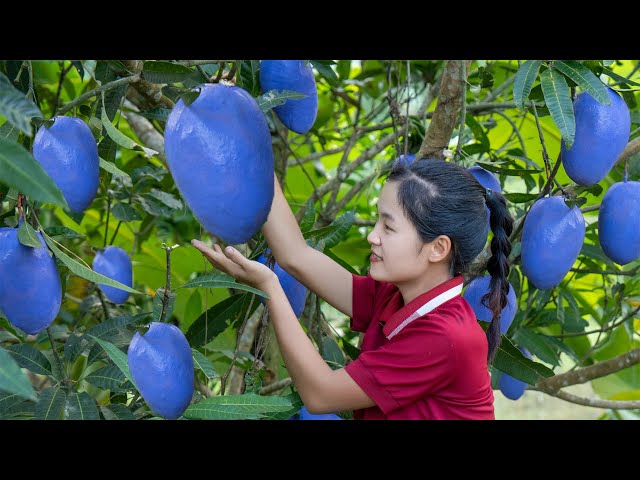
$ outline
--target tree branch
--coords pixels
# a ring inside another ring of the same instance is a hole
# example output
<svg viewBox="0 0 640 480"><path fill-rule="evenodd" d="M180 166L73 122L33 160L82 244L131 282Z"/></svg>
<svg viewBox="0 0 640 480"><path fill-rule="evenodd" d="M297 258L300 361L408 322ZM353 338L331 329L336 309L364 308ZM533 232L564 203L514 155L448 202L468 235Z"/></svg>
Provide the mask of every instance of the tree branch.
<svg viewBox="0 0 640 480"><path fill-rule="evenodd" d="M63 115L72 108L90 98L102 92L118 87L123 84L135 83L140 81L140 76L136 74L131 76L118 79L104 84L78 97L64 106L58 111L58 115Z"/></svg>
<svg viewBox="0 0 640 480"><path fill-rule="evenodd" d="M620 154L615 163L614 166L616 166L621 163L622 163L627 159L636 153L640 152L640 137L629 142L621 154Z"/></svg>
<svg viewBox="0 0 640 480"><path fill-rule="evenodd" d="M572 385L585 383L595 379L600 378L640 363L640 348L636 348L623 354L591 366L560 374L547 378L541 380L536 383L536 387L546 393L554 393L563 388Z"/></svg>
<svg viewBox="0 0 640 480"><path fill-rule="evenodd" d="M444 158L443 151L447 149L454 129L457 123L462 101L462 93L466 86L465 70L468 71L471 60L448 60L443 74L436 107L425 137L417 155L418 159L426 157Z"/></svg>
<svg viewBox="0 0 640 480"><path fill-rule="evenodd" d="M292 379L288 376L287 378L280 380L265 386L260 389L259 394L262 395L268 395L275 392L279 391L287 387L292 383Z"/></svg>
<svg viewBox="0 0 640 480"><path fill-rule="evenodd" d="M144 117L134 112L122 110L122 113L138 138L142 144L158 152L157 157L166 165L166 156L164 150L164 138L162 134L158 132L150 121ZM130 100L125 100L125 106L137 111L137 107Z"/></svg>
<svg viewBox="0 0 640 480"><path fill-rule="evenodd" d="M564 391L550 392L539 390L544 393L559 398L568 402L590 407L614 409L636 409L640 408L640 401L616 401L581 397ZM531 390L537 390L536 388Z"/></svg>

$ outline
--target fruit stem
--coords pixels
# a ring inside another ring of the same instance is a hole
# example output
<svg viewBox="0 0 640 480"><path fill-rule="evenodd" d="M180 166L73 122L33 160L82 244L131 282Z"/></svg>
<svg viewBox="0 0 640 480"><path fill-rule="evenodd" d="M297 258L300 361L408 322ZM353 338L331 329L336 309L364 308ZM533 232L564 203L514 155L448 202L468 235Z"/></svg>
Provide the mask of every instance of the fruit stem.
<svg viewBox="0 0 640 480"><path fill-rule="evenodd" d="M98 294L99 298L101 302L104 314L104 321L108 320L110 318L104 297L102 291L98 288L96 290Z"/></svg>
<svg viewBox="0 0 640 480"><path fill-rule="evenodd" d="M112 196L108 195L107 200L107 207L106 222L104 240L104 246L106 249L107 243L107 239L109 223L110 215L111 197Z"/></svg>
<svg viewBox="0 0 640 480"><path fill-rule="evenodd" d="M67 376L67 372L64 369L62 363L58 354L56 350L54 340L51 334L50 327L45 328L51 345L51 349L56 363L63 378L63 384L68 385L69 381Z"/></svg>
<svg viewBox="0 0 640 480"><path fill-rule="evenodd" d="M170 257L171 251L179 246L177 244L170 247L163 243L162 242L162 246L166 251L166 283L163 296L162 303L162 309L159 322L164 324L167 310L167 306L169 302L170 289L171 285L171 270Z"/></svg>

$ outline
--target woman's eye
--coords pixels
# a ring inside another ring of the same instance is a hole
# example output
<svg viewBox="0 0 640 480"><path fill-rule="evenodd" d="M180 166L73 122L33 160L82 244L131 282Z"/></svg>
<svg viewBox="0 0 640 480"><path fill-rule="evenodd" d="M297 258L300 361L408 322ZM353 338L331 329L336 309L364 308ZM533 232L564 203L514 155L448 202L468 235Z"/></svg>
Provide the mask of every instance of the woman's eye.
<svg viewBox="0 0 640 480"><path fill-rule="evenodd" d="M387 230L394 231L386 224L384 224L384 228Z"/></svg>

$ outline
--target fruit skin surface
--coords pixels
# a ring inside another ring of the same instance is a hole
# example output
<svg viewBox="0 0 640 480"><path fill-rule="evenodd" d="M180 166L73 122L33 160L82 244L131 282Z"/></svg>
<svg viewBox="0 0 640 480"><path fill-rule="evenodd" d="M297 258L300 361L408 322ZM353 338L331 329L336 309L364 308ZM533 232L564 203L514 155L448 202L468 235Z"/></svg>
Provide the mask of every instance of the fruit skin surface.
<svg viewBox="0 0 640 480"><path fill-rule="evenodd" d="M154 413L167 419L176 419L184 412L191 402L194 388L194 367L191 349L187 339L178 327L172 324L152 322L148 331L143 336L137 331L129 346L127 355L129 367L137 389Z"/></svg>
<svg viewBox="0 0 640 480"><path fill-rule="evenodd" d="M99 182L99 160L96 140L85 122L78 118L66 116L56 116L53 125L47 129L43 124L37 131L33 145L33 155L56 184L63 194L71 210L77 213L83 212L89 205L97 194Z"/></svg>
<svg viewBox="0 0 640 480"><path fill-rule="evenodd" d="M553 287L559 284L573 265L583 245L585 234L585 222L581 211L575 206L570 209L565 203L563 197L555 196L540 199L532 207L524 222L522 234L521 265L523 272L536 288L543 290Z"/></svg>
<svg viewBox="0 0 640 480"><path fill-rule="evenodd" d="M51 257L40 232L36 233L44 248L33 248L22 245L18 240L18 228L0 228L0 308L11 324L32 335L36 334L48 327L55 319L60 309L62 298L61 284L55 258Z"/></svg>
<svg viewBox="0 0 640 480"><path fill-rule="evenodd" d="M318 98L316 81L310 64L302 60L262 60L260 66L260 82L263 93L272 90L291 90L307 96L301 99L286 99L285 104L274 107L274 111L282 123L290 130L300 134L308 132L314 124L318 110Z"/></svg>
<svg viewBox="0 0 640 480"><path fill-rule="evenodd" d="M628 181L614 183L607 191L603 197L598 217L599 241L605 254L612 260L622 266L640 257L640 218L638 214L640 210L640 181Z"/></svg>
<svg viewBox="0 0 640 480"><path fill-rule="evenodd" d="M517 400L523 396L528 384L509 375L503 372L502 373L499 380L499 388L505 397L511 400ZM526 358L531 359L530 353L524 348L520 348L520 349Z"/></svg>
<svg viewBox="0 0 640 480"><path fill-rule="evenodd" d="M132 262L128 255L122 248L114 246L108 246L102 251L97 252L93 261L93 270L107 277L117 281L129 287L132 287L133 281ZM130 292L114 287L100 284L99 287L110 301L117 304L122 304L128 299Z"/></svg>
<svg viewBox="0 0 640 480"><path fill-rule="evenodd" d="M274 162L270 132L265 117L254 98L246 91L238 87L219 84L200 85L201 91L197 99L188 106L180 99L173 108L165 127L165 150L168 165L179 191L194 215L207 231L219 237L229 244L240 244L250 239L266 221L270 210L274 192L273 178Z"/></svg>
<svg viewBox="0 0 640 480"><path fill-rule="evenodd" d="M303 406L299 412L299 417L297 418L293 417L293 419L302 420L345 420L338 415L334 414L312 414L307 411L306 407Z"/></svg>
<svg viewBox="0 0 640 480"><path fill-rule="evenodd" d="M277 277L294 312L297 318L300 316L304 308L306 299L307 291L306 287L289 274L276 262L274 264L273 270ZM255 260L266 265L266 258L263 253ZM260 296L260 301L264 304L264 300Z"/></svg>
<svg viewBox="0 0 640 480"><path fill-rule="evenodd" d="M469 303L473 309L478 320L490 322L492 317L492 312L488 307L481 303L482 296L489 292L490 280L490 275L486 275L474 279L468 284L463 294L463 296ZM500 318L500 329L502 334L506 333L514 318L517 310L517 301L514 289L509 282L509 289L507 297L507 305L503 308Z"/></svg>
<svg viewBox="0 0 640 480"><path fill-rule="evenodd" d="M606 177L620 154L628 143L630 132L630 113L627 105L621 96L607 86L607 92L611 101L611 105L602 105L587 92L583 92L577 95L574 104L574 111L576 127L574 142L570 149L566 149L564 140L561 144L562 163L568 176L575 182L580 185L586 186L594 184Z"/></svg>
<svg viewBox="0 0 640 480"><path fill-rule="evenodd" d="M473 175L480 184L486 188L489 188L493 190L498 192L502 192L502 190L499 182L495 175L491 172L479 166L475 165L466 169Z"/></svg>

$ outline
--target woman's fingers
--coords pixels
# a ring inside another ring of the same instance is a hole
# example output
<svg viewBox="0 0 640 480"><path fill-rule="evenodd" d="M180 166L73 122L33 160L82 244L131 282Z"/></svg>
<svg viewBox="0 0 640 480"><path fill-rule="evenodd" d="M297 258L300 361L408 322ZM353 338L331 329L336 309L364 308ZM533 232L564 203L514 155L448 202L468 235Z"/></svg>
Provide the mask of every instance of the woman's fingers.
<svg viewBox="0 0 640 480"><path fill-rule="evenodd" d="M242 267L238 264L241 259L245 259L237 251L231 247L227 247L224 253L218 244L214 244L212 249L202 242L194 239L191 242L193 246L204 254L215 267L233 276L238 276L242 271ZM230 248L233 251L229 251Z"/></svg>

